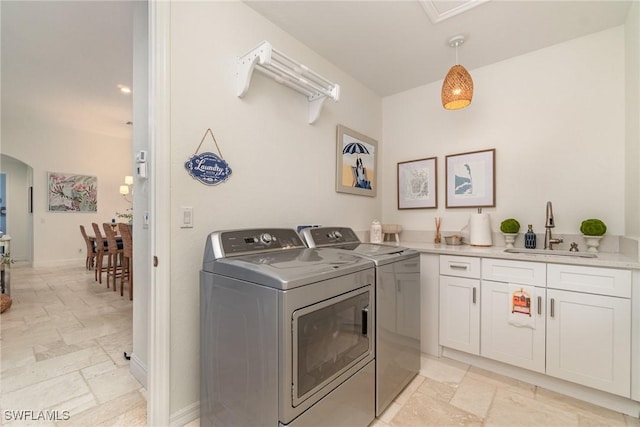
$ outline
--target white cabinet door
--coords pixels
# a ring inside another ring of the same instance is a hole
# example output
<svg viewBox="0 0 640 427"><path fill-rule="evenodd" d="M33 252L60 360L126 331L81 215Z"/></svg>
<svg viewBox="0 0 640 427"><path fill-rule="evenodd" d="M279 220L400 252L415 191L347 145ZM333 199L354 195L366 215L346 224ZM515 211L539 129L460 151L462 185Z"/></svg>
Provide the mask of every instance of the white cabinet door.
<svg viewBox="0 0 640 427"><path fill-rule="evenodd" d="M630 345L631 327L629 319L631 315L630 300L616 297L588 294L552 289L547 289L547 374L570 381L626 397L630 397Z"/></svg>
<svg viewBox="0 0 640 427"><path fill-rule="evenodd" d="M513 325L509 323L510 305L509 285L506 283L483 280L481 286L481 298L482 302L481 319L481 355L485 357L531 370L544 373L545 366L545 289L537 287L531 303L534 328Z"/></svg>
<svg viewBox="0 0 640 427"><path fill-rule="evenodd" d="M440 345L478 355L480 342L480 280L440 275L440 304L439 341Z"/></svg>

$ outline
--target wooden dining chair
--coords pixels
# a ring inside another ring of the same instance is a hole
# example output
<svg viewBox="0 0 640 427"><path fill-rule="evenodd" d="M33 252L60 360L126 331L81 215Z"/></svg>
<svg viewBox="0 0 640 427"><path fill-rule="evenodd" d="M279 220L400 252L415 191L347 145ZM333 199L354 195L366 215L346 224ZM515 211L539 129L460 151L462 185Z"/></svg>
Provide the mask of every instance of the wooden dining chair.
<svg viewBox="0 0 640 427"><path fill-rule="evenodd" d="M95 280L102 284L103 262L104 256L106 252L107 247L107 243L100 230L100 228L97 223L92 223L92 227L95 235L96 261L95 276Z"/></svg>
<svg viewBox="0 0 640 427"><path fill-rule="evenodd" d="M122 266L123 250L118 245L115 232L110 223L103 223L103 227L107 242L106 254L107 256L107 287L109 288L110 279L113 279L113 288L115 292L117 289L117 278L121 278L121 295L123 286L122 279Z"/></svg>
<svg viewBox="0 0 640 427"><path fill-rule="evenodd" d="M96 250L94 245L94 241L89 238L83 225L79 225L81 234L86 244L86 248L87 252L86 257L86 269L91 270L94 266L96 255Z"/></svg>
<svg viewBox="0 0 640 427"><path fill-rule="evenodd" d="M119 223L118 226L119 231L122 238L123 248L123 255L124 259L123 264L122 281L125 277L129 284L129 297L132 301L133 289L133 270L132 247L132 242L131 225L124 223ZM121 296L122 294L122 288L121 290Z"/></svg>

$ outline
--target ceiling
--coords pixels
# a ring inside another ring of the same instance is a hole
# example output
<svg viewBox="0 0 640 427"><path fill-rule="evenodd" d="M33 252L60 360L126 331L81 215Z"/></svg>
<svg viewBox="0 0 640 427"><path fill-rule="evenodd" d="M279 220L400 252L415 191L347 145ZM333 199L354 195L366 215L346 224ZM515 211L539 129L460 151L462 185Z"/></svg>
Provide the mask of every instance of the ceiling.
<svg viewBox="0 0 640 427"><path fill-rule="evenodd" d="M455 60L455 51L446 43L453 35L464 34L468 40L459 49L460 62L470 70L573 38L623 24L632 2L604 1L529 1L473 0L477 6L463 13L446 18L448 10L466 6L467 1L390 0L386 1L269 1L246 1L245 3L381 96L386 96L442 79ZM117 85L132 85L132 1L21 1L1 0L2 123L33 128L38 123L123 138L131 138L131 96L120 94ZM437 12L431 19L426 11Z"/></svg>
<svg viewBox="0 0 640 427"><path fill-rule="evenodd" d="M624 24L632 1L512 1L499 0L447 1L408 0L366 1L353 0L341 1L261 1L244 1L249 6L381 96L386 96L443 79L449 69L455 62L455 50L448 46L449 38L461 34L467 39L458 50L459 62L470 70L602 30ZM439 14L440 22L434 23L427 11ZM476 6L456 15L457 9Z"/></svg>
<svg viewBox="0 0 640 427"><path fill-rule="evenodd" d="M131 138L131 127L125 123L132 120L132 97L121 93L117 85L132 86L132 57L133 18L131 2L107 1L18 1L1 0L0 4L1 22L1 50L2 126L29 127L34 135L40 135L39 129L57 127L85 133L105 135L117 138Z"/></svg>

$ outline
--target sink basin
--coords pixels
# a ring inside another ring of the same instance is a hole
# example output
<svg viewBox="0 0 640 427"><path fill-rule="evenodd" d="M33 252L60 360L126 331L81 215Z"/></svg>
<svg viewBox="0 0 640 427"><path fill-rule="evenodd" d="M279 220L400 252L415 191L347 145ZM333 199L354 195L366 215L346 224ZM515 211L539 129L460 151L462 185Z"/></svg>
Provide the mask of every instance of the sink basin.
<svg viewBox="0 0 640 427"><path fill-rule="evenodd" d="M596 253L588 252L575 252L564 250L553 250L537 249L515 248L508 248L503 251L509 253L519 253L537 255L545 255L566 256L573 257L594 258L598 257Z"/></svg>

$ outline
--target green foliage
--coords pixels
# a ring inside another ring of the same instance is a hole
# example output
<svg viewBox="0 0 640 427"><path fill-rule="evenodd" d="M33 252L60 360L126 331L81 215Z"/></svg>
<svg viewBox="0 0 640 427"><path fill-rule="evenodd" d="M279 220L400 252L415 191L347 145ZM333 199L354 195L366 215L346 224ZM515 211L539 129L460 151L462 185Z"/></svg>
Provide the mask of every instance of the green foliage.
<svg viewBox="0 0 640 427"><path fill-rule="evenodd" d="M607 228L603 221L599 219L587 219L582 222L580 228L581 233L585 235L592 236L601 236L605 234L607 230Z"/></svg>
<svg viewBox="0 0 640 427"><path fill-rule="evenodd" d="M10 253L6 252L8 253L0 253L1 259L0 264L3 264L8 265L14 263L14 261L11 257Z"/></svg>
<svg viewBox="0 0 640 427"><path fill-rule="evenodd" d="M133 222L133 209L131 208L127 208L124 213L116 212L116 217L125 220L130 224Z"/></svg>
<svg viewBox="0 0 640 427"><path fill-rule="evenodd" d="M501 232L506 233L516 233L518 232L520 228L520 224L519 223L516 219L512 218L508 218L501 222L500 228Z"/></svg>

